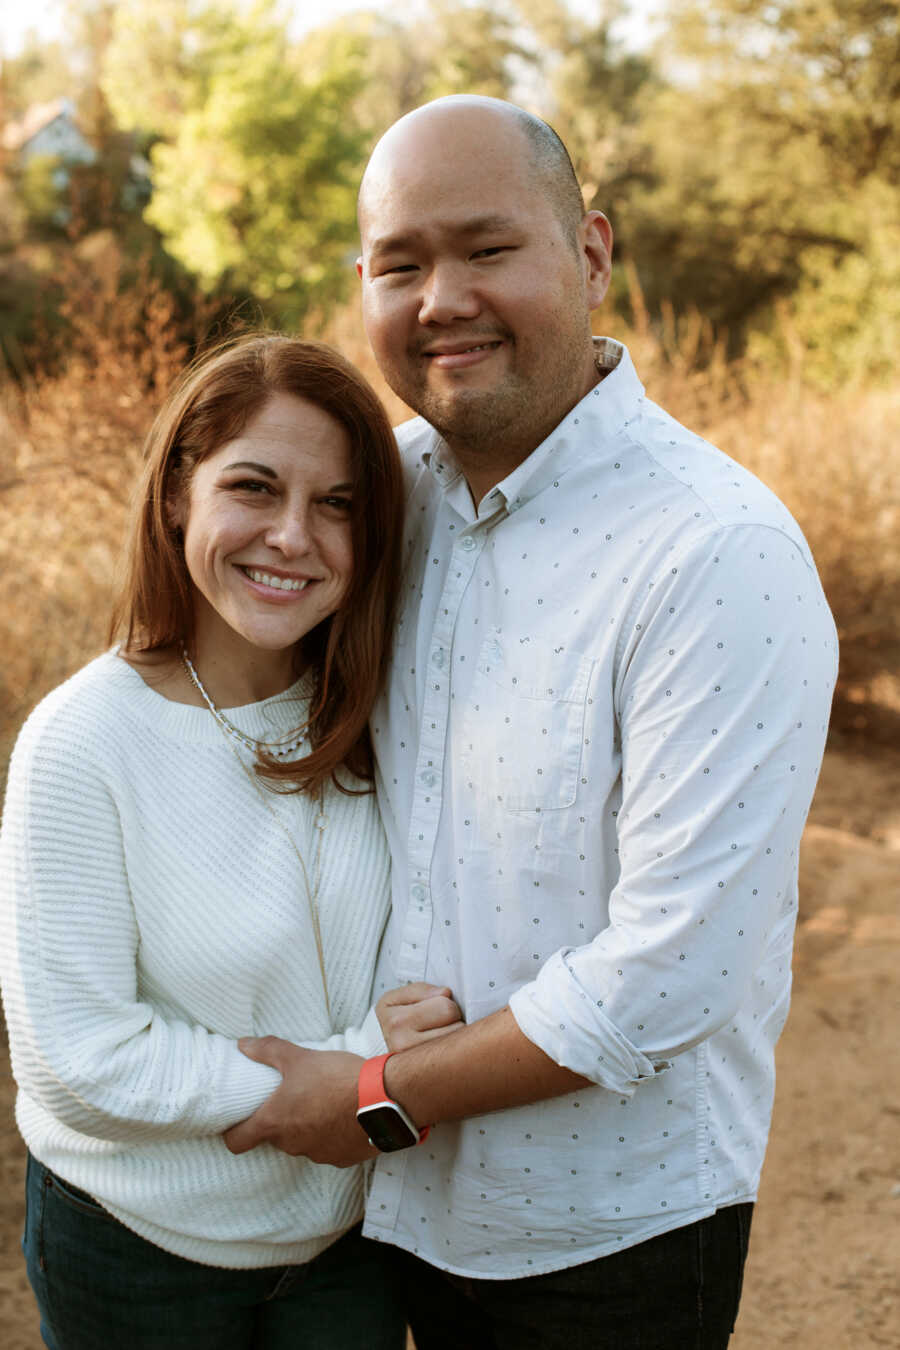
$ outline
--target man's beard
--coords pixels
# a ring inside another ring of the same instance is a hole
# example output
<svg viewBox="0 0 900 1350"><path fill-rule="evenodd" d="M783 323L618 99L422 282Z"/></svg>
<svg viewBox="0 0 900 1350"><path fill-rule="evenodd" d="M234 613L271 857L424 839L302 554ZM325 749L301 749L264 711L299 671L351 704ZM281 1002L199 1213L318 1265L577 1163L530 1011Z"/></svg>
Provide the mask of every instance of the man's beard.
<svg viewBox="0 0 900 1350"><path fill-rule="evenodd" d="M460 391L447 395L436 393L426 387L417 401L417 410L441 435L448 444L463 447L471 453L496 453L502 442L522 416L527 392L512 382L503 389Z"/></svg>

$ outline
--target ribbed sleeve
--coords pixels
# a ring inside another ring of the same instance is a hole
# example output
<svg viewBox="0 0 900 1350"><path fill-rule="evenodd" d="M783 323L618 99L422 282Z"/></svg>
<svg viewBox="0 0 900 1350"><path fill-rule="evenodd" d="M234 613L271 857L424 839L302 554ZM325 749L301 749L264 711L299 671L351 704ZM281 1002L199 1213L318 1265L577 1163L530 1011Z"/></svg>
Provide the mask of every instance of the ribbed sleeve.
<svg viewBox="0 0 900 1350"><path fill-rule="evenodd" d="M381 1048L380 1031L369 1010L373 966L387 910L387 859L373 798L328 792L319 869L313 804L300 795L261 794L208 712L164 701L112 653L105 655L45 700L26 723L12 757L0 849L0 940L3 993L19 1099L19 1124L32 1152L133 1227L169 1250L218 1265L257 1265L309 1258L360 1215L360 1177L262 1150L233 1159L220 1140L221 1132L256 1109L281 1081L276 1071L248 1060L236 1047L240 1035L273 1033L307 1045L325 1043L369 1054ZM250 734L262 735L301 722L306 708L298 694L234 711ZM301 856L319 906L332 1018L328 1019Z"/></svg>

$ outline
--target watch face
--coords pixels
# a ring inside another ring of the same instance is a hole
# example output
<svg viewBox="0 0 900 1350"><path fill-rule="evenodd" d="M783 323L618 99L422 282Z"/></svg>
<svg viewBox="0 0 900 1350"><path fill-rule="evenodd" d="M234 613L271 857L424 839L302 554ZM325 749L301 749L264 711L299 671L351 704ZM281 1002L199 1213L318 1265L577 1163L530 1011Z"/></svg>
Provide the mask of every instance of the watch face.
<svg viewBox="0 0 900 1350"><path fill-rule="evenodd" d="M359 1110L357 1117L361 1126L374 1146L381 1152L391 1152L414 1146L419 1142L419 1135L404 1118L396 1106L388 1104L381 1104Z"/></svg>

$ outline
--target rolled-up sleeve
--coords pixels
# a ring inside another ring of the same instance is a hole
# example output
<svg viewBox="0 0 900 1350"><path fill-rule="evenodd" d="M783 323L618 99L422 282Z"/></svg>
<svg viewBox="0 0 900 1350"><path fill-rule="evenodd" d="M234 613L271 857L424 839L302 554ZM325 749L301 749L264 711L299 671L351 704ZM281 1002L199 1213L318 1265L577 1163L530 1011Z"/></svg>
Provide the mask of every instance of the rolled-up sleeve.
<svg viewBox="0 0 900 1350"><path fill-rule="evenodd" d="M774 527L751 525L718 527L667 559L632 606L618 650L614 704L621 743L621 803L616 822L620 872L609 902L609 924L586 945L560 950L509 1001L521 1030L555 1061L624 1096L737 1016L770 952L790 944L796 913L796 883L799 843L821 763L836 672L837 646L834 625L809 555L798 541Z"/></svg>

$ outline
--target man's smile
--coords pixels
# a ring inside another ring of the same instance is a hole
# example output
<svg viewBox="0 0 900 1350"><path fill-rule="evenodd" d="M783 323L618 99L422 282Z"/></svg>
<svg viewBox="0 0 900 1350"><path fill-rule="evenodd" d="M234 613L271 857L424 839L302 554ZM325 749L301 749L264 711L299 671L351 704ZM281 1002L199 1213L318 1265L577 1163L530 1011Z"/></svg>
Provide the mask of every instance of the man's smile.
<svg viewBox="0 0 900 1350"><path fill-rule="evenodd" d="M463 341L435 344L424 349L422 353L431 363L445 369L461 368L478 363L504 345L502 338L479 342Z"/></svg>

